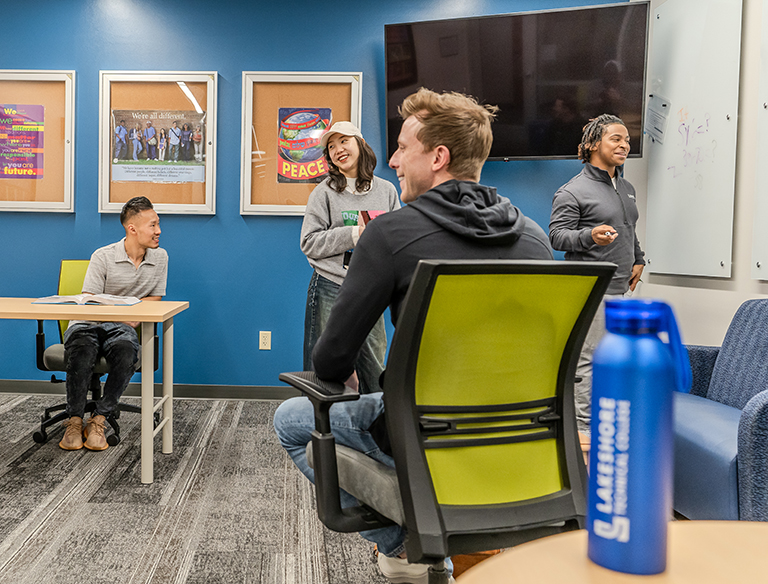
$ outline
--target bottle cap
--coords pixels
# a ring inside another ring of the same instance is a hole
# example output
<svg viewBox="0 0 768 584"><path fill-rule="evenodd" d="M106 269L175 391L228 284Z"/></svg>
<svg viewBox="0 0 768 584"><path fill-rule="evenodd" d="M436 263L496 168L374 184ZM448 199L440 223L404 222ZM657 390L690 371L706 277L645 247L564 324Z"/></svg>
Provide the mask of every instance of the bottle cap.
<svg viewBox="0 0 768 584"><path fill-rule="evenodd" d="M651 333L666 332L668 339L666 343L669 347L675 366L676 390L685 393L689 392L692 380L692 375L688 352L682 343L674 313L670 305L662 301L646 299L618 299L605 301L606 321L606 329L610 332L617 334L637 333Z"/></svg>
<svg viewBox="0 0 768 584"><path fill-rule="evenodd" d="M662 328L664 303L652 300L638 299L607 300L605 304L606 327L610 332L617 333L629 332L642 333L655 333Z"/></svg>

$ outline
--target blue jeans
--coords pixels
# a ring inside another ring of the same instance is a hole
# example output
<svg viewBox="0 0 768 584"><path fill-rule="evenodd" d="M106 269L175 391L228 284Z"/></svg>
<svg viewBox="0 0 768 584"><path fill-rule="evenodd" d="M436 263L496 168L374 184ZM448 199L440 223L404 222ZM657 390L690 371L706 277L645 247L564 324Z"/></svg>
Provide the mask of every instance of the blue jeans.
<svg viewBox="0 0 768 584"><path fill-rule="evenodd" d="M133 147L133 159L134 161L138 161L138 156L140 152L141 152L143 148L140 141L136 139L132 139Z"/></svg>
<svg viewBox="0 0 768 584"><path fill-rule="evenodd" d="M304 356L303 369L307 371L314 370L312 359L312 352L316 343L326 326L332 308L340 289L339 285L320 275L314 271L308 288L305 315L304 344ZM381 315L367 337L362 347L355 363L355 367L360 385L359 392L364 394L382 391L378 380L383 371L387 344L386 333L383 316Z"/></svg>
<svg viewBox="0 0 768 584"><path fill-rule="evenodd" d="M178 161L179 155L179 144L171 144L170 147L169 160Z"/></svg>
<svg viewBox="0 0 768 584"><path fill-rule="evenodd" d="M96 324L76 323L69 327L64 335L66 373L67 412L69 416L83 417L88 393L94 376L93 369L100 356L104 356L110 368L110 372L104 385L102 397L96 403L95 415L107 415L114 411L120 399L136 369L140 346L137 333L133 328L124 323L105 322Z"/></svg>
<svg viewBox="0 0 768 584"><path fill-rule="evenodd" d="M383 411L383 393L380 392L361 396L358 401L336 403L330 408L331 427L336 443L355 449L388 466L394 467L393 459L382 452L374 441L368 429L373 422ZM314 484L314 472L307 462L306 451L307 445L311 440L311 433L314 428L314 412L310 401L305 397L296 397L283 402L278 408L274 417L274 426L280 442L301 472ZM360 532L362 537L377 544L379 552L389 556L395 556L404 551L404 541L405 533L402 527L396 525L367 531ZM341 508L356 506L359 502L350 494L341 490Z"/></svg>

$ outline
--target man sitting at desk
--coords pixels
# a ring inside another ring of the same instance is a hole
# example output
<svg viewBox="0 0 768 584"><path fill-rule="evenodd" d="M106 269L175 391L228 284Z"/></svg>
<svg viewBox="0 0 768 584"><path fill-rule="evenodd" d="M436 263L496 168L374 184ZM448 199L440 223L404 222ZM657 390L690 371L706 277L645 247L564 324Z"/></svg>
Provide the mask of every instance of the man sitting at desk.
<svg viewBox="0 0 768 584"><path fill-rule="evenodd" d="M369 223L361 236L326 327L313 350L313 364L320 379L343 382L352 376L357 353L378 318L389 305L395 323L417 264L422 259L553 259L546 233L494 189L477 183L492 143L491 123L497 108L479 105L474 99L457 93L438 94L424 88L406 98L400 109L404 121L398 140L398 148L388 164L396 171L401 186L401 199L407 206L381 216ZM360 451L385 464L393 466L384 420L383 393L362 394L359 400L334 404L329 413L336 442ZM307 463L306 450L314 425L313 409L307 397L299 397L282 402L273 419L279 440L298 467L312 481L315 473ZM400 526L391 526L360 534L378 545L378 566L389 582L427 582L427 565L408 563L404 552L404 533ZM342 492L342 507L356 504L349 494Z"/></svg>
<svg viewBox="0 0 768 584"><path fill-rule="evenodd" d="M59 445L64 450L77 450L83 447L97 451L108 448L105 436L105 417L113 412L135 371L140 346L135 322L106 322L72 321L64 335L66 371L67 412L71 418L64 423L66 431ZM123 207L119 217L127 235L121 241L98 249L92 254L81 291L86 294L104 293L122 296L133 296L146 300L159 300L165 295L168 259L167 252L159 247L159 218L147 197L133 197ZM102 397L96 403L95 409L84 429L83 419L87 396L94 375L93 369L102 354L109 365L110 372L104 385Z"/></svg>

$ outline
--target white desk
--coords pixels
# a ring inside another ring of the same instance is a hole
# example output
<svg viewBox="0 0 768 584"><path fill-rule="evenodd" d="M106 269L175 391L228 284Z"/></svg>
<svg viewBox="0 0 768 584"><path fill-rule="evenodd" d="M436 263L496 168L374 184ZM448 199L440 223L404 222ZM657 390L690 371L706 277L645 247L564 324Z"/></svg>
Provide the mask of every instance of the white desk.
<svg viewBox="0 0 768 584"><path fill-rule="evenodd" d="M768 581L768 522L712 521L674 521L669 523L667 571L659 575L642 576L619 573L594 564L587 558L587 532L583 530L564 533L526 543L499 554L476 565L457 579L457 584L531 584L631 584L710 584L755 583Z"/></svg>
<svg viewBox="0 0 768 584"><path fill-rule="evenodd" d="M141 323L142 352L141 363L141 483L148 484L153 482L153 442L156 435L162 431L162 453L172 454L173 446L172 425L173 403L173 317L189 307L189 302L169 301L147 301L131 306L65 305L45 304L32 304L33 298L0 298L0 319L49 320L131 321ZM154 406L154 366L153 323L163 323L163 398ZM153 427L154 412L162 407L163 412L161 421L157 428Z"/></svg>

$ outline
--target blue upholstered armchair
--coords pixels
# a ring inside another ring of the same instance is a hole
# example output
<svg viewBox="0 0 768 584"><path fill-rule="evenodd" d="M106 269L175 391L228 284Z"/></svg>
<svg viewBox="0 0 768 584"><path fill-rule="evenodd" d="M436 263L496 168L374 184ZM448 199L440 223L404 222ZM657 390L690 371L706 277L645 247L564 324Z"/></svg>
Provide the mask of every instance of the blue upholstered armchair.
<svg viewBox="0 0 768 584"><path fill-rule="evenodd" d="M748 300L740 306L729 327L721 347L688 346L694 378L691 394L675 393L675 449L674 510L691 519L706 519L768 521L768 299Z"/></svg>

